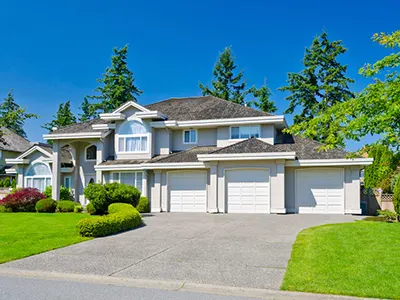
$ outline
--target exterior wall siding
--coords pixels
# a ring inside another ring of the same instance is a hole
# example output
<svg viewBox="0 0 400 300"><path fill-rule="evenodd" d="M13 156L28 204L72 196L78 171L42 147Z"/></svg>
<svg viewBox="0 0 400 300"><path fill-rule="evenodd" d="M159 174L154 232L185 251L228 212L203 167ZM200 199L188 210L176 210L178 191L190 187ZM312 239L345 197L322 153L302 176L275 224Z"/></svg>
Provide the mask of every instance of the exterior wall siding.
<svg viewBox="0 0 400 300"><path fill-rule="evenodd" d="M217 128L217 146L220 147L225 147L246 139L230 139L230 126L221 126ZM275 129L274 125L268 124L261 124L260 127L260 140L270 144L274 144L275 138Z"/></svg>
<svg viewBox="0 0 400 300"><path fill-rule="evenodd" d="M197 143L195 144L184 144L183 141L183 135L184 129L180 130L172 130L171 132L172 146L172 151L181 151L198 146L213 146L217 145L217 128L208 128L204 129L197 129Z"/></svg>

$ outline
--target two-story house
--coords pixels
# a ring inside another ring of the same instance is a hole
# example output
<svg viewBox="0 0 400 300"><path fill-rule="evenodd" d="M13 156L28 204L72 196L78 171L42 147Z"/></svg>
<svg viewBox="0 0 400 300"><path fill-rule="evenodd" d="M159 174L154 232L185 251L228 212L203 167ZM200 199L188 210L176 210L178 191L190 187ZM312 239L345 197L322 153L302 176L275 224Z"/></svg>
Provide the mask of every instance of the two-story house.
<svg viewBox="0 0 400 300"><path fill-rule="evenodd" d="M284 116L266 113L211 96L171 99L144 106L129 101L113 112L101 114L99 119L59 128L43 137L54 142L51 149L36 145L12 161L18 174L18 186L36 186L42 189L47 185L52 185L54 199L59 200L59 185L65 185L73 190L77 201L87 204L82 191L90 183L120 182L136 186L150 200L152 212L269 213L305 213L360 214L360 189L359 172L364 166L373 163L369 158L346 158L346 152L339 150L319 151L320 144L315 141L281 133L287 126Z"/></svg>

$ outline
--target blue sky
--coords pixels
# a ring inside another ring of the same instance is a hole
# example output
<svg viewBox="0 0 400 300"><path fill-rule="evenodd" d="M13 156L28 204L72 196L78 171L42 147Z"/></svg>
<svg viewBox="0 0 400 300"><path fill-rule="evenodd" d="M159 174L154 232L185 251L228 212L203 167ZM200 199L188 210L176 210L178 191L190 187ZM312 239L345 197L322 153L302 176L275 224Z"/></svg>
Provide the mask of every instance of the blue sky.
<svg viewBox="0 0 400 300"><path fill-rule="evenodd" d="M134 72L138 87L144 91L138 102L144 105L171 97L179 97L200 95L199 82L208 83L212 80L211 71L219 52L231 44L240 69L244 69L246 79L250 85L262 85L265 77L279 109L277 113L282 113L288 105L284 93L275 90L285 84L287 72L299 72L302 68L301 61L305 48L309 46L313 38L324 30L328 32L330 39L341 39L349 50L340 60L349 65L348 75L357 81L352 88L358 92L369 82L358 75L358 70L365 62L372 62L391 52L373 43L370 38L374 32L391 32L399 29L398 17L400 2L396 0L332 1L310 0L294 1L208 1L40 1L0 1L1 46L0 51L0 97L4 98L9 90L13 87L16 101L30 111L39 114L41 119L27 121L25 128L30 140L40 141L45 130L39 126L51 120L60 102L70 100L75 113L85 95L92 94L98 79L109 64L113 46L129 45L129 67ZM354 150L360 147L360 143L350 142L347 149ZM367 137L363 142L373 140Z"/></svg>

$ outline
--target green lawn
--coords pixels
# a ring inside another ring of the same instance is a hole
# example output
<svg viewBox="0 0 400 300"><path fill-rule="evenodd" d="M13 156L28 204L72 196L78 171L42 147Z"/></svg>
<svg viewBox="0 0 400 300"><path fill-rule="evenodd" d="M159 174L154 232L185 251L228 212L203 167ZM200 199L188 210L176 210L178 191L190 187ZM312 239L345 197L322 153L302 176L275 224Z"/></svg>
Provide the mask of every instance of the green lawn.
<svg viewBox="0 0 400 300"><path fill-rule="evenodd" d="M349 295L364 297L389 298L400 299L400 223L389 223L360 221L351 223L325 225L306 229L299 234L293 248L287 271L285 275L281 289L285 290L307 292Z"/></svg>
<svg viewBox="0 0 400 300"><path fill-rule="evenodd" d="M88 214L64 213L55 213L51 214L41 213L0 213L0 264L9 261L32 255L84 241L90 239L81 237L76 230L76 224L79 219L90 217Z"/></svg>

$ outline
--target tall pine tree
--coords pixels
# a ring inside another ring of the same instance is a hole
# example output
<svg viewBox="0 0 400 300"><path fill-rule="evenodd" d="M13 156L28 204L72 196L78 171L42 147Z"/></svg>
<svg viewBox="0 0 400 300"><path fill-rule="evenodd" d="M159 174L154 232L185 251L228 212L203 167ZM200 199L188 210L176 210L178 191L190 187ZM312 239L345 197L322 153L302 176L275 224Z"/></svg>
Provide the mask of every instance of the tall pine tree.
<svg viewBox="0 0 400 300"><path fill-rule="evenodd" d="M310 121L318 114L337 103L344 102L354 98L354 94L350 91L349 85L355 81L346 77L347 65L343 65L336 59L347 51L340 40L336 41L329 41L327 33L324 32L313 40L311 47L305 51L303 62L305 69L297 73L289 73L287 81L288 85L280 88L281 91L287 91L291 93L286 99L291 102L285 113L293 114L297 108L301 109L301 113L294 116L294 124ZM323 132L318 130L310 137L323 142L327 137Z"/></svg>
<svg viewBox="0 0 400 300"><path fill-rule="evenodd" d="M111 112L127 101L133 101L137 102L137 97L144 93L136 87L134 83L133 73L128 68L127 64L128 46L126 45L120 49L114 48L113 50L114 54L111 58L111 66L106 68L105 75L96 81L101 85L94 90L99 93L99 95L91 96L87 96L82 104L81 109L87 109L83 113L83 119L97 117L99 113L106 113ZM96 101L95 103L89 103L88 99L92 99Z"/></svg>
<svg viewBox="0 0 400 300"><path fill-rule="evenodd" d="M26 120L33 118L38 118L38 115L31 113L27 113L25 108L23 108L15 102L14 97L11 89L6 98L4 98L4 102L0 105L0 124L5 127L14 132L26 138L26 133L23 128Z"/></svg>
<svg viewBox="0 0 400 300"><path fill-rule="evenodd" d="M65 104L63 103L60 104L58 110L54 116L52 121L45 124L41 127L46 129L50 132L55 127L61 127L69 125L76 123L76 118L72 112L71 113L70 101L67 101Z"/></svg>
<svg viewBox="0 0 400 300"><path fill-rule="evenodd" d="M95 107L88 101L87 97L84 97L84 99L80 107L79 108L81 109L82 113L79 114L79 120L80 122L84 122L95 118L97 115L95 109Z"/></svg>
<svg viewBox="0 0 400 300"><path fill-rule="evenodd" d="M227 47L220 55L214 67L213 72L214 79L212 81L212 88L210 88L206 85L200 84L199 86L202 91L202 95L211 95L243 105L245 104L244 98L250 92L246 87L246 81L243 80L244 72L243 70L236 75L234 75L234 72L237 67L235 64L235 57L233 57L232 51L231 47Z"/></svg>
<svg viewBox="0 0 400 300"><path fill-rule="evenodd" d="M275 104L270 98L272 94L271 91L266 84L266 82L263 83L265 84L258 89L255 87L251 87L250 91L255 98L257 98L257 100L255 100L251 101L251 105L252 104L256 107L262 111L266 112L273 113L277 111L277 108Z"/></svg>

